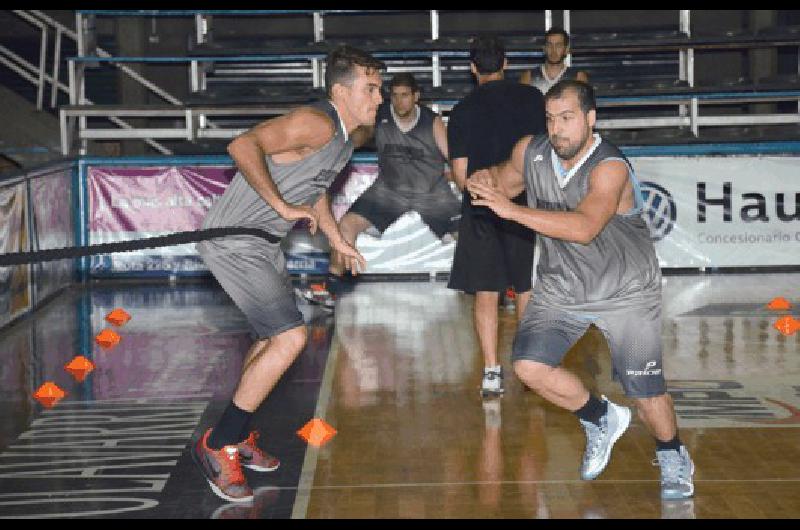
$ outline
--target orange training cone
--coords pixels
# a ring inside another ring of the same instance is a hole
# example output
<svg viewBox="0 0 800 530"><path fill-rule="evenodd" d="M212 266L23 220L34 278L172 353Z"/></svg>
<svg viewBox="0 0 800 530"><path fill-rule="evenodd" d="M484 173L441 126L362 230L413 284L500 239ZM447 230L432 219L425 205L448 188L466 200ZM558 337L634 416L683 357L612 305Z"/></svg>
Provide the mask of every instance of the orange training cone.
<svg viewBox="0 0 800 530"><path fill-rule="evenodd" d="M119 343L121 339L117 333L110 329L104 329L95 337L95 341L103 348L108 349L115 347Z"/></svg>
<svg viewBox="0 0 800 530"><path fill-rule="evenodd" d="M780 297L776 297L770 301L767 307L772 310L787 310L791 308L791 304L786 298Z"/></svg>
<svg viewBox="0 0 800 530"><path fill-rule="evenodd" d="M72 361L65 366L65 370L69 372L78 382L83 382L88 374L94 370L95 366L90 360L83 356L76 356Z"/></svg>
<svg viewBox="0 0 800 530"><path fill-rule="evenodd" d="M119 327L124 325L131 319L131 315L121 308L116 308L108 314L105 318L105 320L114 325Z"/></svg>
<svg viewBox="0 0 800 530"><path fill-rule="evenodd" d="M39 387L33 396L38 401L46 408L51 408L67 395L60 387L49 381Z"/></svg>
<svg viewBox="0 0 800 530"><path fill-rule="evenodd" d="M336 429L329 425L323 420L315 418L305 424L304 427L297 431L297 434L307 442L307 443L316 447L320 447L326 443L337 433Z"/></svg>
<svg viewBox="0 0 800 530"><path fill-rule="evenodd" d="M796 320L791 316L785 316L777 320L774 327L783 334L788 336L792 335L800 329L800 321Z"/></svg>

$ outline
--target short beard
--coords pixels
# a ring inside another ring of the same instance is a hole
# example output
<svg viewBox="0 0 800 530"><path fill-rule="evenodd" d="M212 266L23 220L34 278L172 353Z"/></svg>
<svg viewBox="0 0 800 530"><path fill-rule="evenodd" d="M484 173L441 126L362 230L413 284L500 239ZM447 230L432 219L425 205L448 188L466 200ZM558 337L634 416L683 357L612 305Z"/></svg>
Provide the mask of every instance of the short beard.
<svg viewBox="0 0 800 530"><path fill-rule="evenodd" d="M550 142L552 146L557 155L563 160L570 160L582 149L582 144L578 144L577 146L570 146L565 149L567 150L561 150Z"/></svg>
<svg viewBox="0 0 800 530"><path fill-rule="evenodd" d="M591 132L586 135L576 144L571 145L565 148L558 148L553 142L552 136L550 139L550 143L557 155L563 160L570 160L576 156L586 144L588 140L591 136Z"/></svg>

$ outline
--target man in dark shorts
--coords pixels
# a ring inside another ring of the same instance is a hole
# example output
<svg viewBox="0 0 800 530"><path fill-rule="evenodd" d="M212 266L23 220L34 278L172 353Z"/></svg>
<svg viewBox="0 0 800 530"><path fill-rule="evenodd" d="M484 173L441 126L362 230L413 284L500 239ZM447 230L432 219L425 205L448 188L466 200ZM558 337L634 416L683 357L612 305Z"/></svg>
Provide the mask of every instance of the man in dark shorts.
<svg viewBox="0 0 800 530"><path fill-rule="evenodd" d="M445 170L448 156L446 128L440 116L419 102L420 90L415 78L411 73L397 73L389 82L390 100L379 107L374 129L365 128L365 135L373 134L378 157L379 175L373 184L359 196L339 222L339 229L348 243L354 246L358 235L372 226L382 233L403 214L412 210L417 211L434 234L440 239L457 230L462 204L452 190ZM335 304L335 296L341 288L343 269L342 261L334 249L331 254L329 273L324 290L307 289L303 294L310 301L332 309Z"/></svg>
<svg viewBox="0 0 800 530"><path fill-rule="evenodd" d="M497 357L498 325L498 304L500 294L512 286L517 294L517 319L521 317L530 295L535 233L527 228L500 218L486 208L473 206L465 187L467 175L508 159L515 144L523 136L545 133L543 97L537 89L504 79L506 63L504 45L498 38L481 36L474 39L470 51L471 68L479 86L452 109L448 125L448 143L454 180L463 193L459 234L448 287L475 295L474 314L475 329L484 358L484 370L481 391L484 396L501 394L504 390L502 382L502 369ZM518 204L526 204L525 190L513 199Z"/></svg>
<svg viewBox="0 0 800 530"><path fill-rule="evenodd" d="M594 92L589 84L574 80L563 80L552 87L545 98L549 137L526 137L518 142L509 161L470 176L468 190L478 198L473 203L490 207L497 215L537 231L541 250L533 296L515 335L512 358L515 372L523 382L553 404L574 412L583 427L587 440L580 474L584 480L593 480L606 468L614 443L626 431L632 417L630 409L591 394L578 377L560 366L567 352L593 324L603 332L610 349L615 376L621 383L626 395L634 400L641 420L656 439L656 454L661 470L661 497L668 500L692 497L694 465L685 446L680 443L673 403L667 391L662 368L661 329L661 272L648 226L642 216L643 202L638 182L629 162L617 147L592 132L596 119ZM508 199L526 188L532 208L517 205Z"/></svg>
<svg viewBox="0 0 800 530"><path fill-rule="evenodd" d="M312 234L319 227L342 258L346 268L365 267L364 259L341 235L332 214L327 189L351 157L354 147L364 139L355 138L358 127L372 125L382 99L380 91L382 63L363 51L347 46L341 46L331 51L326 60L326 83L328 98L311 105L295 109L283 116L265 121L236 138L227 148L239 170L222 196L213 204L204 221L203 228L230 227L248 227L261 229L283 238L298 220L307 220ZM248 429L250 418L303 348L307 338L306 326L296 304L295 296L280 245L257 237L244 235L218 238L197 244L198 252L215 277L246 317L257 337L245 360L242 376L231 402L214 428L207 430L193 446L192 454L215 494L229 501L250 501L253 494L242 473L242 465L258 471L270 471L278 466L277 460L261 451L256 444L257 432Z"/></svg>

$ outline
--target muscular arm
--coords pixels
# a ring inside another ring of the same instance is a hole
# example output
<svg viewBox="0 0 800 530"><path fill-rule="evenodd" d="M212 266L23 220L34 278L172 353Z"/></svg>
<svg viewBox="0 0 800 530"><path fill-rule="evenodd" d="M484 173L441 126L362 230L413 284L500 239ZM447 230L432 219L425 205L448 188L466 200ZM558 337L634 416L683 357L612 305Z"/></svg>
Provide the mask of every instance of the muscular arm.
<svg viewBox="0 0 800 530"><path fill-rule="evenodd" d="M340 231L331 210L329 194L325 191L313 206L313 208L319 217L319 227L328 239L330 246L342 258L344 267L350 270L354 275L366 269L366 262L362 255L352 246L345 240Z"/></svg>
<svg viewBox="0 0 800 530"><path fill-rule="evenodd" d="M294 220L306 217L298 212L303 207L296 207L285 202L271 176L265 160L266 154L282 161L296 161L321 148L332 138L335 132L334 126L330 118L316 110L305 107L294 110L286 115L265 121L239 136L228 145L228 152L247 181L260 196L282 217L288 220ZM316 219L312 219L312 233L316 227Z"/></svg>
<svg viewBox="0 0 800 530"><path fill-rule="evenodd" d="M481 197L474 204L488 206L501 217L513 220L549 237L584 244L591 242L615 214L619 210L628 181L628 168L623 162L614 160L604 162L595 167L589 178L588 193L573 211L554 211L529 208L511 203L508 199L486 184L475 182L469 189Z"/></svg>
<svg viewBox="0 0 800 530"><path fill-rule="evenodd" d="M330 196L326 191L316 202L313 206L319 217L319 228L324 233L332 247L340 246L344 239L339 230L331 209L330 202Z"/></svg>

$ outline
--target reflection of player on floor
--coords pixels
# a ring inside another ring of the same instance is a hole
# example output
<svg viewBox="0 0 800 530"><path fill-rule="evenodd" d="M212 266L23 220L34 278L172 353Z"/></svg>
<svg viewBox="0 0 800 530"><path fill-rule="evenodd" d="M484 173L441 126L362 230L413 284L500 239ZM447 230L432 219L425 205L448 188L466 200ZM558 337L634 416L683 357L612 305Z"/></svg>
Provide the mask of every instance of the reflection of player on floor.
<svg viewBox="0 0 800 530"><path fill-rule="evenodd" d="M372 226L382 233L403 214L412 210L417 211L428 226L440 239L457 229L461 203L450 187L445 170L448 153L446 129L440 116L419 103L420 91L414 76L408 73L400 73L393 76L389 84L391 101L380 106L374 129L373 133L378 156L379 174L374 183L359 196L339 222L341 233L350 245L354 245L359 234ZM340 255L333 249L327 290L335 295L339 278L343 272L343 264ZM328 308L333 305L332 297L325 301Z"/></svg>
<svg viewBox="0 0 800 530"><path fill-rule="evenodd" d="M526 137L518 142L509 161L472 175L467 190L477 198L473 204L488 206L501 217L526 225L540 234L542 252L532 299L518 328L513 347L514 370L520 379L547 400L576 414L585 430L587 441L581 476L588 481L599 475L607 465L613 445L629 426L631 410L592 395L575 375L560 366L564 355L593 323L607 338L615 370L627 395L635 401L641 419L656 438L663 499L679 499L693 496L693 462L679 439L674 409L662 372L661 331L661 273L648 227L642 217L642 198L632 168L619 149L592 132L596 118L594 94L590 84L568 79L557 84L545 96L548 136ZM517 205L508 199L526 188L534 208Z"/></svg>
<svg viewBox="0 0 800 530"><path fill-rule="evenodd" d="M255 227L282 237L301 219L308 220L312 234L319 227L350 268L356 263L365 266L364 258L341 237L331 211L327 189L351 157L356 141L354 133L361 125L372 125L382 98L380 93L382 64L363 51L344 46L332 50L327 59L326 84L329 98L310 106L298 108L283 116L265 121L235 139L227 148L239 170L221 198L212 206L203 223L203 228L231 226ZM249 501L254 496L242 473L242 465L258 471L268 471L277 467L277 461L260 450L248 428L249 419L306 345L307 330L298 307L280 244L249 236L234 236L205 241L197 245L198 252L221 285L247 318L258 338L247 354L241 379L233 398L215 427L206 431L192 448L192 455L215 493L226 500Z"/></svg>

